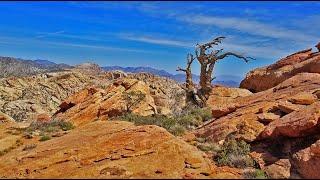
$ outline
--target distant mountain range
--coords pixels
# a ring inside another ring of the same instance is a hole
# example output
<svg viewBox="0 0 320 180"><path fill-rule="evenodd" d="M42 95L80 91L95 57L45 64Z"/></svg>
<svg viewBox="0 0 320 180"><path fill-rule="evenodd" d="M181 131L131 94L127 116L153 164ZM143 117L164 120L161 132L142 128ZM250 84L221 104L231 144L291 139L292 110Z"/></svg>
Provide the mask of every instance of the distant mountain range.
<svg viewBox="0 0 320 180"><path fill-rule="evenodd" d="M58 71L72 68L74 67L66 64L59 64L46 60L39 59L35 60L26 60L18 58L8 57L0 57L0 78L12 76L24 76L33 75L38 73ZM131 73L137 73L144 72L153 74L164 77L170 78L182 83L185 82L185 74L172 74L164 70L159 70L154 68L148 67L132 67L110 66L100 67L105 71L120 70L124 72ZM230 75L221 75L217 76L213 83L227 86L232 87L238 87L241 81L241 77ZM193 74L193 80L195 83L199 83L200 77L197 75Z"/></svg>
<svg viewBox="0 0 320 180"><path fill-rule="evenodd" d="M0 78L12 76L18 76L16 77L32 75L45 72L60 71L68 68L72 68L73 67L66 64L57 64L47 60L39 60L41 59L35 60L26 60L18 58L6 57L4 57L0 56Z"/></svg>
<svg viewBox="0 0 320 180"><path fill-rule="evenodd" d="M154 74L159 76L166 77L176 80L178 82L185 82L185 75L183 74L172 74L164 70L159 70L154 68L148 67L130 67L112 66L106 66L101 68L106 71L120 70L124 72L134 73L145 72ZM227 86L232 87L238 87L242 78L238 76L230 75L220 75L216 77L216 78L213 82L214 84L218 84ZM198 84L200 80L200 76L193 74L193 81Z"/></svg>

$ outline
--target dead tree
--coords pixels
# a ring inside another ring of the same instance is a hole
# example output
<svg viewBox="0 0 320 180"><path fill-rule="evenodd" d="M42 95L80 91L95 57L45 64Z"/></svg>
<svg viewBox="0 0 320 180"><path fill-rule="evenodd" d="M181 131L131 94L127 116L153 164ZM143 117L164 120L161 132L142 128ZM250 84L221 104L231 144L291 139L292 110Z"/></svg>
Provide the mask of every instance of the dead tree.
<svg viewBox="0 0 320 180"><path fill-rule="evenodd" d="M213 46L219 45L225 37L218 37L216 38L210 42L203 44L197 44L195 52L196 56L197 59L200 64L200 88L199 95L201 99L205 102L206 101L208 97L212 87L212 83L211 83L214 78L212 78L213 71L216 63L221 60L227 57L232 56L236 57L245 61L246 63L249 62L249 59L254 59L250 57L245 57L239 54L237 54L233 52L223 52L223 49L213 50Z"/></svg>
<svg viewBox="0 0 320 180"><path fill-rule="evenodd" d="M184 69L180 67L178 67L176 71L181 71L186 73L186 89L188 96L189 97L190 97L196 102L198 106L202 107L203 106L203 102L199 97L196 89L192 79L192 75L191 66L195 58L191 53L188 53L187 58L187 64L186 69Z"/></svg>
<svg viewBox="0 0 320 180"><path fill-rule="evenodd" d="M191 65L192 63L195 59L191 53L190 52L187 56L187 64L186 69L182 69L181 67L178 67L176 71L182 71L186 73L186 88L188 91L192 91L194 88L194 86L192 78Z"/></svg>

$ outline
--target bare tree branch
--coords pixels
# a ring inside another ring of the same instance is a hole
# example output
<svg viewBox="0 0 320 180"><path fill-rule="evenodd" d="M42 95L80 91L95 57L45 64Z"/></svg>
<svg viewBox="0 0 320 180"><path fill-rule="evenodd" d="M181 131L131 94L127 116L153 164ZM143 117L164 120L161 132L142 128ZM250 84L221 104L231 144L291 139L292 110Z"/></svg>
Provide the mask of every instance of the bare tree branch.
<svg viewBox="0 0 320 180"><path fill-rule="evenodd" d="M202 47L206 50L213 47L213 45L217 45L220 44L225 37L221 36L219 37L218 37L212 40L211 42L203 44L204 45L197 45Z"/></svg>
<svg viewBox="0 0 320 180"><path fill-rule="evenodd" d="M181 71L186 72L188 70L184 69L180 68L182 67L177 67L176 71Z"/></svg>
<svg viewBox="0 0 320 180"><path fill-rule="evenodd" d="M195 57L193 57L193 56L190 52L187 56L187 69L191 67L191 65L195 59Z"/></svg>
<svg viewBox="0 0 320 180"><path fill-rule="evenodd" d="M247 64L249 62L249 58L250 59L254 60L254 58L250 57L245 57L241 55L231 52L227 52L223 54L218 56L217 59L218 60L224 59L226 57L230 56L234 56L240 59L243 59Z"/></svg>

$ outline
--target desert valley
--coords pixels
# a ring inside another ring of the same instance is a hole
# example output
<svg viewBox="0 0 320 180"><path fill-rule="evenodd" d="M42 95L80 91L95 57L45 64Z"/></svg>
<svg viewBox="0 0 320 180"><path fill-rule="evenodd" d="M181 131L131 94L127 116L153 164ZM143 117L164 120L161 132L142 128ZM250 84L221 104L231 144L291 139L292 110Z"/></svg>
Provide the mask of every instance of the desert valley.
<svg viewBox="0 0 320 180"><path fill-rule="evenodd" d="M194 94L187 90L188 86L197 89L199 85L178 82L172 79L145 72L130 73L119 70L106 70L93 63L86 63L74 66L44 62L27 61L5 57L0 58L0 177L5 178L320 178L320 52L309 48L284 57L269 66L254 69L246 74L239 87L229 87L213 83L202 105L196 103Z"/></svg>

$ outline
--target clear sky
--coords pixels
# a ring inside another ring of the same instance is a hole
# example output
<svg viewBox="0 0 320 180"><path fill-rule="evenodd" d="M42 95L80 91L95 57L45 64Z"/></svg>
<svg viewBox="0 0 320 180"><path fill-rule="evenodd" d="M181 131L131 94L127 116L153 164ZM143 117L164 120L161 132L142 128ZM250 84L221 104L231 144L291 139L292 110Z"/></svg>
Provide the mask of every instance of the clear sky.
<svg viewBox="0 0 320 180"><path fill-rule="evenodd" d="M227 50L232 50L257 59L248 64L233 58L226 59L217 64L215 74L219 75L226 74L242 76L251 69L271 64L278 59L296 51L312 47L320 40L320 2L184 2L82 2L0 2L0 56L9 56L30 59L47 59L57 63L79 64L83 62L92 61L102 66L116 65L123 66L148 66L174 73L177 66L184 66L186 54L194 51L195 44L208 41L217 36L227 36L222 46ZM196 62L193 66L193 73L200 72Z"/></svg>

